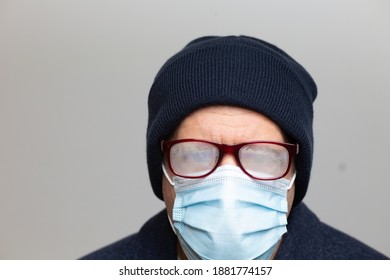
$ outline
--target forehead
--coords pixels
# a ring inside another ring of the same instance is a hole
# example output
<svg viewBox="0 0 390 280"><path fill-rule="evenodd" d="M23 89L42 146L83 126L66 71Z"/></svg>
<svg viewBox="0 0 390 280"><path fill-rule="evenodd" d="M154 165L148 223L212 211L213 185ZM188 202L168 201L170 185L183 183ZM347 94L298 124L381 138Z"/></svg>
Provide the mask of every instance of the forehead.
<svg viewBox="0 0 390 280"><path fill-rule="evenodd" d="M195 111L185 118L176 129L173 134L172 139L180 139L191 138L207 140L219 143L230 144L236 144L248 141L257 140L264 140L284 142L286 138L279 126L267 117L257 112L244 108L232 106L219 106L211 106L199 109Z"/></svg>

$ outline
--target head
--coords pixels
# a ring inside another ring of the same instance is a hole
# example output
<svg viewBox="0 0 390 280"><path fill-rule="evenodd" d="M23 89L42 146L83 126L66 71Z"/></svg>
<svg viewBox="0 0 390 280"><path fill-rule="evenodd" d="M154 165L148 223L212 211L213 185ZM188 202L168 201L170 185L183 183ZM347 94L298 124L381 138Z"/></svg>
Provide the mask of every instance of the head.
<svg viewBox="0 0 390 280"><path fill-rule="evenodd" d="M226 144L249 139L266 137L267 133L260 124L267 123L280 133L273 133L272 137L287 139L299 145L299 154L295 157L293 167L296 171L295 188L291 205L296 205L302 200L306 193L310 177L313 151L313 137L312 130L313 108L312 104L317 94L315 83L304 68L283 51L273 45L258 39L242 36L229 36L227 37L205 37L194 40L165 63L157 75L150 91L148 100L149 114L147 133L147 157L149 174L153 190L157 197L163 199L163 183L161 141L174 137L182 137L181 130L195 119L202 118L209 118L212 111L221 117L221 126L226 119L235 120L237 129L229 129L231 134L224 135L225 131L220 127L220 135L207 135L215 138L214 142L226 141ZM240 132L238 123L245 114L258 118L250 129L244 139L237 138ZM217 130L205 125L199 133L207 133L206 129Z"/></svg>
<svg viewBox="0 0 390 280"><path fill-rule="evenodd" d="M295 191L293 176L295 172L295 165L292 160L295 153L286 161L282 160L264 160L264 153L270 149L274 149L286 155L287 149L273 143L286 143L290 142L278 125L265 116L257 112L240 107L221 105L213 105L196 110L184 119L175 130L168 140L191 141L188 139L196 139L209 142L176 142L168 141L164 143L164 155L163 164L165 171L162 183L163 198L171 221L176 220L181 207L174 207L177 191L172 178L177 175L172 171L192 174L195 169L200 172L202 166L212 167L213 160L215 155L210 148L209 144L214 143L226 145L220 147L224 152L218 158L214 171L207 169L213 174L219 166L238 166L245 173L255 151L261 153L263 161L260 162L256 161L256 168L278 171L284 169L272 168L282 163L287 163L286 173L282 176L289 181L292 186L287 192L287 201L288 209L286 213L288 218L293 202ZM244 203L244 197L236 198L229 188L229 184L223 186L222 200L217 203L218 195L218 183L211 188L215 193L211 201L207 193L197 188L195 197L202 197L203 203L207 206L201 210L199 202L194 202L196 209L202 212L195 215L201 220L213 220L213 216L219 214L210 212L206 214L209 218L201 217L208 207L222 208L217 211L227 217L232 217L231 206L226 208L219 205L234 205ZM190 246L194 246L193 250L202 252L210 257L214 254L200 248L194 249L200 244L209 247L208 242L195 234L188 233L194 238L201 238ZM178 246L178 252L181 259L194 258L188 249L184 248L182 236ZM212 258L245 258L249 256L238 254L234 255L221 253ZM237 181L237 189L241 196L248 190ZM228 232L232 237L239 232L247 230L234 221L235 228L241 228L238 232ZM225 252L232 249L222 249L216 245L211 251ZM239 152L235 153L230 149L238 144ZM239 205L233 212L239 212L245 216ZM250 209L247 216L252 216L256 209ZM204 230L208 227L199 223L195 223ZM248 146L241 146L242 143L246 143L257 142ZM186 200L191 200L192 194L186 194ZM192 217L190 210L186 209L184 213ZM165 143L173 143L171 151ZM197 180L191 179L186 182L190 185ZM221 243L220 239L213 237L214 242ZM209 183L202 183L204 191ZM277 250L275 248L270 257L272 259ZM279 154L276 158L288 159L288 157L283 157ZM245 247L240 245L243 240L237 243L240 249ZM219 223L224 224L223 219L216 219ZM200 146L200 150L196 149L196 156L193 149ZM183 194L180 194L179 201L183 200ZM216 234L216 228L209 234ZM208 182L212 182L218 177L214 177ZM245 153L251 154L249 157L244 156ZM268 258L266 252L261 255ZM205 175L206 180L212 176ZM248 242L248 231L245 236ZM239 219L245 221L244 216ZM251 223L256 221L245 220ZM259 147L265 147L263 151ZM263 220L268 218L261 216ZM175 210L176 216L172 214ZM226 217L227 221L232 219ZM267 164L261 165L265 161ZM247 194L251 196L256 194ZM292 161L291 165L287 164ZM218 179L222 180L223 176Z"/></svg>

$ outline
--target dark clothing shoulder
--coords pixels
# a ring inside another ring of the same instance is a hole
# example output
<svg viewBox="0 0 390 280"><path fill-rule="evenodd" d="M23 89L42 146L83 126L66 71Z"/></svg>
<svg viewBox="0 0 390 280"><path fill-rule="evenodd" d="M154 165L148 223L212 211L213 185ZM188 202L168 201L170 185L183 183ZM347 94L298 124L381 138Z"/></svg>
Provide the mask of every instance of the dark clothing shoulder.
<svg viewBox="0 0 390 280"><path fill-rule="evenodd" d="M288 220L288 231L284 238L282 243L276 255L276 259L285 260L289 259L302 260L371 260L388 259L387 257L359 241L352 237L321 222L313 212L308 209L306 205L301 203L293 209Z"/></svg>
<svg viewBox="0 0 390 280"><path fill-rule="evenodd" d="M351 260L371 260L388 259L387 257L348 235L337 230L323 223L302 203L292 209L288 221L288 232L284 237L281 245L275 258L282 260L290 259L301 260L326 260L330 259ZM177 259L176 248L176 238L168 221L165 209L152 218L143 226L139 232L114 243L83 257L82 259L113 259L117 260L124 259L157 260L158 259L173 260Z"/></svg>
<svg viewBox="0 0 390 280"><path fill-rule="evenodd" d="M96 251L82 258L82 259L121 260L127 259L128 260L172 260L177 259L176 246L176 237L169 223L166 211L163 210L146 222L138 233L134 234Z"/></svg>

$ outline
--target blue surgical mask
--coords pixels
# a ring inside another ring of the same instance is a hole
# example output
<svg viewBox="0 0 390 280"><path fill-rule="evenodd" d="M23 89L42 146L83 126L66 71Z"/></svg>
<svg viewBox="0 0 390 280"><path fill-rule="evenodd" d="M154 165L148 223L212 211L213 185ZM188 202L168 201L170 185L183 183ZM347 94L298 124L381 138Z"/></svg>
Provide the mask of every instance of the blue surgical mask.
<svg viewBox="0 0 390 280"><path fill-rule="evenodd" d="M190 259L234 260L247 259L269 259L274 251L283 234L287 232L287 213L288 209L287 192L292 185L295 177L291 180L282 179L271 181L261 181L250 178L237 167L229 165L224 165L219 167L207 177L199 179L188 179L175 176L171 181L163 166L164 174L173 186L176 194L173 210L171 223L186 256Z"/></svg>

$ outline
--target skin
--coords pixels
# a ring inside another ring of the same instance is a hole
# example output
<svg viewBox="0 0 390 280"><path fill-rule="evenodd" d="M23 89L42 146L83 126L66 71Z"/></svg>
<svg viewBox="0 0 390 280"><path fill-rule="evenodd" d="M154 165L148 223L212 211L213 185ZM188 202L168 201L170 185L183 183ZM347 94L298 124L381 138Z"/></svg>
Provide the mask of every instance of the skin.
<svg viewBox="0 0 390 280"><path fill-rule="evenodd" d="M282 130L273 122L262 114L246 109L238 107L226 106L210 106L195 111L182 121L171 137L172 140L190 138L207 140L217 143L232 145L255 140L264 140L282 142L287 142ZM173 186L167 180L164 175L162 186L164 200L168 213L172 220L172 211L175 198L175 194ZM233 155L226 154L222 160L220 165L238 165ZM294 198L295 190L295 183L288 192L287 200L288 200L288 216L290 212ZM180 259L187 259L178 242L178 251ZM289 172L285 178L290 179L295 169L293 163ZM280 241L271 258L275 256L281 242ZM172 178L173 174L170 173L169 168L167 168L168 175Z"/></svg>

